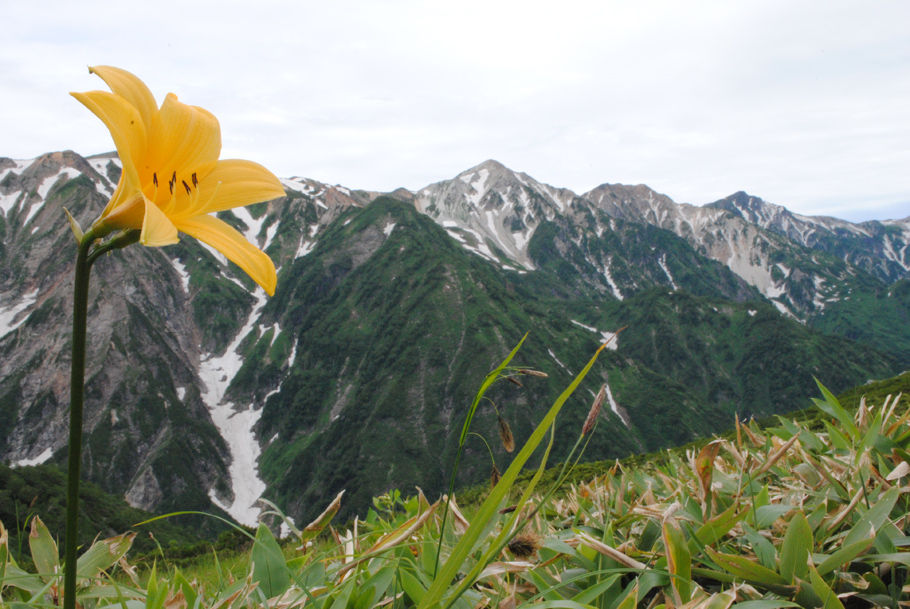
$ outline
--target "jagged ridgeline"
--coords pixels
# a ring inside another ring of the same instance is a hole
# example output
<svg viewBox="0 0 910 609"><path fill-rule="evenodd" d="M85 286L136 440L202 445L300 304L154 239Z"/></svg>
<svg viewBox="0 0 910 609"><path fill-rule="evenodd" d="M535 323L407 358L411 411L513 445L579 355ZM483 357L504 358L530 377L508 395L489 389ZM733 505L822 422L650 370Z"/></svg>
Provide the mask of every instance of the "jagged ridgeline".
<svg viewBox="0 0 910 609"><path fill-rule="evenodd" d="M445 484L467 408L484 377L527 332L531 332L516 361L549 377L522 375L493 387L474 420L501 467L510 458L497 440L497 410L510 424L519 444L600 343L625 326L560 415L557 448L568 450L600 385L607 383L609 400L585 457L603 460L676 444L731 426L734 417L792 411L815 392L814 375L834 391L903 371L910 363L909 220L854 224L826 218L806 218L740 193L704 208L677 204L643 186L605 185L583 195L551 187L489 160L451 180L386 196L295 178L284 179L286 198L221 215L271 255L279 269L277 294L269 300L217 253L189 239L164 249L128 248L96 263L89 312L85 477L147 510L223 509L245 523L256 519L255 499L264 495L301 520L313 515L345 487L345 514L362 510L371 498L392 487L439 492ZM0 160L0 418L0 460L17 465L64 460L68 397L71 268L75 249L62 207L87 225L104 205L120 175L117 159L64 152L29 161ZM488 448L477 438L470 440L460 483L474 483L490 475Z"/></svg>

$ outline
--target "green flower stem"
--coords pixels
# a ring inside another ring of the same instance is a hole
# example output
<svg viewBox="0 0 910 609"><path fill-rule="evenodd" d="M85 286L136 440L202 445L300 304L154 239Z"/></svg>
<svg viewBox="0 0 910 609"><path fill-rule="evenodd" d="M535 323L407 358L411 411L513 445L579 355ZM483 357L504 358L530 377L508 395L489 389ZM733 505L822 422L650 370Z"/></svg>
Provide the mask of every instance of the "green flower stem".
<svg viewBox="0 0 910 609"><path fill-rule="evenodd" d="M120 233L114 237L95 248L88 256L88 263L90 267L100 256L113 250L122 248L134 243L138 242L140 235L140 230L127 230Z"/></svg>
<svg viewBox="0 0 910 609"><path fill-rule="evenodd" d="M84 234L79 242L75 268L73 310L70 427L69 431L64 572L64 609L75 609L78 530L78 499L81 462L87 322L88 292L91 267L100 255L111 250L122 248L139 240L139 230L125 231L92 250L93 246L100 236L91 229Z"/></svg>
<svg viewBox="0 0 910 609"><path fill-rule="evenodd" d="M86 329L88 290L91 264L89 260L90 250L95 240L94 233L90 229L83 237L79 243L75 268L73 310L70 425L69 434L65 538L64 609L71 609L75 608L78 517L78 499L81 457L85 362Z"/></svg>

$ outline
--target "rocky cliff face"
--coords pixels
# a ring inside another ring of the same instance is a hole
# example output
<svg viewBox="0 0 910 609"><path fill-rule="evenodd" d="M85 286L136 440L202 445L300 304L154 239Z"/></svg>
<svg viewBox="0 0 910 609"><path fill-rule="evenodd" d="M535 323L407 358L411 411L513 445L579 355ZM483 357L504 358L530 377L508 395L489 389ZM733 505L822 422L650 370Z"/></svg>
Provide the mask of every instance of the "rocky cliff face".
<svg viewBox="0 0 910 609"><path fill-rule="evenodd" d="M908 220L854 225L837 220L801 217L740 193L706 207L681 206L643 186L604 185L582 195L547 185L489 160L449 180L388 198L302 178L284 179L287 197L222 215L273 258L280 272L277 294L269 300L219 254L188 239L164 249L133 247L99 260L93 272L89 335L85 475L147 509L221 508L243 522L254 522L258 496L272 497L297 517L318 511L324 498L346 486L352 507L391 486L441 488L465 407L484 376L528 330L533 333L522 353L524 363L550 372L548 381L525 380L523 389L496 388L492 395L521 436L605 336L628 325L565 417L560 437L570 438L600 382L609 384L611 406L587 456L603 458L680 442L729 424L734 413L759 414L799 407L791 401L813 392L812 374L837 388L901 370L910 362L908 311ZM100 212L120 175L116 158L62 152L27 161L0 159L0 413L0 460L22 465L64 458L67 425L71 272L75 246L61 208L67 207L84 226ZM464 482L485 476L486 451L470 449ZM873 344L865 347L811 330L812 326ZM495 429L493 413L483 411L477 422Z"/></svg>

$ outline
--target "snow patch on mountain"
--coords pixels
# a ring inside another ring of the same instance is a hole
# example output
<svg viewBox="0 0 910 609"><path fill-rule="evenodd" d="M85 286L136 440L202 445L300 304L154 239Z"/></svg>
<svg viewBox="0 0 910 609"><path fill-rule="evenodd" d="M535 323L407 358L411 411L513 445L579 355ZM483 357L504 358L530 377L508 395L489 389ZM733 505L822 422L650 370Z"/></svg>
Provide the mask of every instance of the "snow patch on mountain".
<svg viewBox="0 0 910 609"><path fill-rule="evenodd" d="M260 248L264 250L268 249L272 242L276 233L277 233L279 223L275 221L266 228L266 234L264 242Z"/></svg>
<svg viewBox="0 0 910 609"><path fill-rule="evenodd" d="M236 409L234 404L224 399L227 388L242 366L243 360L238 350L243 339L256 327L258 318L267 300L266 293L258 289L255 293L256 301L246 322L222 355L218 356L211 354L200 362L199 373L204 389L203 398L214 423L227 444L231 457L229 472L234 501L228 504L219 499L213 488L209 492L210 499L240 523L249 526L255 526L261 509L255 504L267 488L258 473L258 460L262 452L253 430L262 413L262 409L255 409L253 403L241 410Z"/></svg>
<svg viewBox="0 0 910 609"><path fill-rule="evenodd" d="M0 194L0 212L6 217L8 217L9 213L16 205L22 195L22 191L13 191L7 194Z"/></svg>
<svg viewBox="0 0 910 609"><path fill-rule="evenodd" d="M34 304L37 298L38 292L37 288L23 296L17 303L0 308L0 338L19 327L28 317L28 314L23 315L21 314Z"/></svg>
<svg viewBox="0 0 910 609"><path fill-rule="evenodd" d="M607 399L610 405L612 412L617 415L627 428L631 428L629 418L626 412L621 409L614 398L611 390L609 384L605 383L606 393Z"/></svg>
<svg viewBox="0 0 910 609"><path fill-rule="evenodd" d="M827 301L824 297L824 293L823 289L826 283L823 277L814 276L813 279L814 286L815 292L814 290L813 304L818 311L823 310Z"/></svg>
<svg viewBox="0 0 910 609"><path fill-rule="evenodd" d="M224 254L218 250L204 242L198 241L199 244L214 257L219 261L222 266L228 266L228 261Z"/></svg>
<svg viewBox="0 0 910 609"><path fill-rule="evenodd" d="M34 159L23 160L19 159L11 159L14 165L3 168L0 168L0 182L6 179L7 175L14 174L19 175L30 165L33 163Z"/></svg>
<svg viewBox="0 0 910 609"><path fill-rule="evenodd" d="M258 218L254 218L247 207L243 207L232 208L231 212L246 225L247 229L243 233L247 240L255 244L259 244L260 242L258 237L265 222L268 216L265 213Z"/></svg>
<svg viewBox="0 0 910 609"><path fill-rule="evenodd" d="M15 206L24 193L20 190L13 190L3 195L3 186L0 186L0 211L7 218L9 213ZM0 170L0 185L11 175L20 175L26 168L32 164L33 160L14 160L12 166Z"/></svg>
<svg viewBox="0 0 910 609"><path fill-rule="evenodd" d="M467 194L467 198L470 204L474 207L478 207L481 200L486 193L486 183L489 177L490 173L487 168L481 168L475 173L468 175L462 175L458 177L471 188L471 192Z"/></svg>
<svg viewBox="0 0 910 609"><path fill-rule="evenodd" d="M190 276L185 266L179 260L175 259L171 259L172 265L178 274L181 280L181 284L183 288L184 293L188 294L189 290Z"/></svg>
<svg viewBox="0 0 910 609"><path fill-rule="evenodd" d="M794 319L798 319L796 315L788 308L786 304L776 299L771 299L772 304L777 308L780 313L786 316Z"/></svg>
<svg viewBox="0 0 910 609"><path fill-rule="evenodd" d="M608 258L607 263L602 267L601 271L610 287L613 294L618 300L623 300L624 296L612 276L609 268L612 263L612 258Z"/></svg>
<svg viewBox="0 0 910 609"><path fill-rule="evenodd" d="M316 241L311 241L306 239L302 239L295 254L295 259L303 257L307 255L314 249L316 245Z"/></svg>
<svg viewBox="0 0 910 609"><path fill-rule="evenodd" d="M63 167L57 174L44 178L36 190L37 194L43 203L46 199L50 189L58 183L62 179L64 182L82 175L80 171L71 167ZM28 217L24 223L28 223Z"/></svg>
<svg viewBox="0 0 910 609"><path fill-rule="evenodd" d="M910 256L908 256L908 247L910 247L910 218L898 221L886 221L881 224L888 226L894 226L901 229L900 242L894 235L890 234L885 235L882 240L883 244L883 253L886 259L897 263L900 267L906 271L910 271Z"/></svg>
<svg viewBox="0 0 910 609"><path fill-rule="evenodd" d="M52 447L48 447L38 455L34 457L21 459L13 463L13 467L19 467L40 465L48 461L53 455L53 451Z"/></svg>
<svg viewBox="0 0 910 609"><path fill-rule="evenodd" d="M571 374L570 370L569 370L567 366L560 361L552 350L548 348L548 353L553 360L562 368L568 373Z"/></svg>
<svg viewBox="0 0 910 609"><path fill-rule="evenodd" d="M316 196L316 195L321 194L318 189L314 185L307 182L304 178L296 177L291 177L293 178L280 179L280 181L285 188L299 192L306 195Z"/></svg>
<svg viewBox="0 0 910 609"><path fill-rule="evenodd" d="M660 257L658 262L670 282L670 283L674 290L678 290L679 288L674 279L666 263L666 253L662 253Z"/></svg>
<svg viewBox="0 0 910 609"><path fill-rule="evenodd" d="M617 334L607 331L603 331L573 319L569 319L571 323L588 331L600 335L601 339L601 342L605 344L608 350L617 351L618 349L618 341Z"/></svg>
<svg viewBox="0 0 910 609"><path fill-rule="evenodd" d="M265 326L260 323L258 327L259 337L263 336L270 330L272 330L272 334L270 339L269 348L273 345L275 341L281 333L281 329L279 324L276 322L269 326Z"/></svg>
<svg viewBox="0 0 910 609"><path fill-rule="evenodd" d="M296 358L298 342L295 338L292 348L291 353L288 360L288 369L292 369Z"/></svg>
<svg viewBox="0 0 910 609"><path fill-rule="evenodd" d="M101 195L109 198L114 192L116 184L109 179L108 172L108 166L112 164L117 167L123 167L117 156L109 157L96 157L85 159L101 178L95 181L95 189Z"/></svg>

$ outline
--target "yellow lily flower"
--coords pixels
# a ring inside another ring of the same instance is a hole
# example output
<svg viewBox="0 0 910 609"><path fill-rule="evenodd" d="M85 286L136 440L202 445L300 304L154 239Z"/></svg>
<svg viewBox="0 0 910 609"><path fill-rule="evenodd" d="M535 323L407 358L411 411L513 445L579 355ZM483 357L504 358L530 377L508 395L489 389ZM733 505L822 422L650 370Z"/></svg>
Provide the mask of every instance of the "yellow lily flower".
<svg viewBox="0 0 910 609"><path fill-rule="evenodd" d="M140 229L140 242L147 246L161 246L176 243L181 231L213 247L239 266L270 295L274 294L277 273L270 258L229 225L210 214L216 212L284 196L285 192L277 178L263 166L248 160L219 160L221 149L220 127L216 118L205 109L180 103L174 94L169 93L159 108L147 86L138 78L125 70L108 66L90 67L112 90L70 93L102 120L110 131L122 164L121 178L111 199L91 228L99 237L118 229Z"/></svg>

